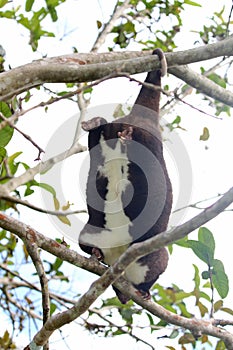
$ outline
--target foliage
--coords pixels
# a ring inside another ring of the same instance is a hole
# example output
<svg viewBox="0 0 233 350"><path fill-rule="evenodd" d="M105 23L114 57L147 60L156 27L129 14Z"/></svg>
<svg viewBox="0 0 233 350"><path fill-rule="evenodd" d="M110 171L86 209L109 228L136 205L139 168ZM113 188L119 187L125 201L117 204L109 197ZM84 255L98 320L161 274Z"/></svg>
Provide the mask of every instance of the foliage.
<svg viewBox="0 0 233 350"><path fill-rule="evenodd" d="M55 9L66 0L45 0L45 6L41 7L37 11L33 11L35 7L35 0L27 0L25 3L25 10L20 6L14 8L13 6L11 10L0 11L0 17L14 20L28 30L30 34L30 38L29 43L34 51L38 49L38 43L41 37L53 37L54 33L43 29L42 24L48 15L50 16L52 21L55 22L58 20L57 10ZM8 4L8 1L0 1L0 8L2 8Z"/></svg>

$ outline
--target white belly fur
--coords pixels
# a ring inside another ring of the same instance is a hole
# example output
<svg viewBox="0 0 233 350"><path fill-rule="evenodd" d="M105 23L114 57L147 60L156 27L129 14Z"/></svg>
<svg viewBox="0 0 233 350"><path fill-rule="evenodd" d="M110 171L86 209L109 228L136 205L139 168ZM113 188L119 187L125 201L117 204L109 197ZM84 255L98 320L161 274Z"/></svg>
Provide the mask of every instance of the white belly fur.
<svg viewBox="0 0 233 350"><path fill-rule="evenodd" d="M125 276L127 280L136 285L141 283L145 282L146 278L146 275L149 269L149 267L145 265L142 265L136 261L135 260L125 271Z"/></svg>
<svg viewBox="0 0 233 350"><path fill-rule="evenodd" d="M104 208L106 225L104 229L96 234L86 232L82 234L81 240L83 244L97 247L101 249L105 258L104 259L105 263L112 265L117 259L127 248L132 241L132 237L129 233L129 228L131 224L130 219L124 214L122 199L122 194L129 182L127 178L128 172L128 164L129 164L126 152L122 151L120 138L118 139L115 148L113 149L108 145L101 135L100 144L101 150L104 157L104 165L98 168L100 174L108 178L107 191Z"/></svg>

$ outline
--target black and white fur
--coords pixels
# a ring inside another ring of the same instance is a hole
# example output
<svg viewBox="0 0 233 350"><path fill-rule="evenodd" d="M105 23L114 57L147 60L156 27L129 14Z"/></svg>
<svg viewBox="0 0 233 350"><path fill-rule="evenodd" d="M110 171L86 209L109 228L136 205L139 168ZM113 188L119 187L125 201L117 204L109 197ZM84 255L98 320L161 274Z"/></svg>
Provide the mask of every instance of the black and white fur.
<svg viewBox="0 0 233 350"><path fill-rule="evenodd" d="M153 53L159 56L161 68L148 73L145 83L153 84L155 89L143 85L130 114L108 124L104 118L96 117L82 124L83 129L89 131L88 142L90 157L90 169L87 184L87 203L89 219L80 234L79 241L80 247L88 254L94 255L108 265L113 264L124 251L132 244L136 242L141 242L161 232L166 230L172 205L172 190L163 155L163 148L159 123L159 107L161 78L166 72L166 61L162 50L156 49ZM162 248L135 261L125 271L124 277L133 284L143 298L149 298L149 290L161 273L165 271L168 261L168 254L166 248ZM116 290L117 295L122 302L128 301L123 294Z"/></svg>

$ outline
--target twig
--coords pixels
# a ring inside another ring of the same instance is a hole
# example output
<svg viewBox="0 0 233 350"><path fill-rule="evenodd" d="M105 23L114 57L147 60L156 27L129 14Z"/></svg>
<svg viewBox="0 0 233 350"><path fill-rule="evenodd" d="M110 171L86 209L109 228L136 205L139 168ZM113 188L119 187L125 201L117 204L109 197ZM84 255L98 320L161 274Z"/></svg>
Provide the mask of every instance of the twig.
<svg viewBox="0 0 233 350"><path fill-rule="evenodd" d="M115 327L125 334L129 335L131 337L137 341L139 341L145 344L151 348L153 350L155 349L152 345L143 339L137 336L132 333L132 329L131 331L125 329L125 327L129 327L128 325L126 326L119 326L111 321L106 317L104 317L98 309L94 308L93 309L89 309L90 312L95 314L97 315L106 322L112 327ZM103 327L105 327L104 325Z"/></svg>
<svg viewBox="0 0 233 350"><path fill-rule="evenodd" d="M209 198L203 199L196 202L183 207L177 209L172 212L175 213L188 208L191 207L189 208L194 208L204 210L207 208L198 207L198 204L201 203L214 199L215 199L223 195L223 194L220 193L216 195Z"/></svg>
<svg viewBox="0 0 233 350"><path fill-rule="evenodd" d="M17 131L25 138L30 142L37 148L39 152L37 158L36 157L35 161L40 160L40 157L41 153L44 153L44 150L38 145L33 141L31 137L22 131L11 122L12 121L8 119L10 118L7 118L0 113L0 119L1 119L11 127Z"/></svg>
<svg viewBox="0 0 233 350"><path fill-rule="evenodd" d="M45 172L52 168L54 165L73 155L86 150L86 147L83 146L79 144L76 144L68 150L65 151L43 162L41 162L34 167L30 168L27 170L21 175L10 180L6 183L4 185L0 185L0 196L7 196L14 190L20 186L33 179L36 174Z"/></svg>
<svg viewBox="0 0 233 350"><path fill-rule="evenodd" d="M88 105L90 102L90 100L85 100L83 92L88 88L84 85L86 84L80 84L79 89L79 91L77 94L77 101L80 112L79 118L77 122L77 125L73 142L72 146L73 145L78 142L79 137L81 133L81 124L85 119L86 114ZM81 88L82 91L80 91Z"/></svg>
<svg viewBox="0 0 233 350"><path fill-rule="evenodd" d="M181 98L180 98L178 94L174 92L174 96L176 100L177 99L180 103L181 102L186 105L195 110L201 113L216 119L218 120L222 120L222 118L220 118L212 114L208 113L205 111L185 101Z"/></svg>
<svg viewBox="0 0 233 350"><path fill-rule="evenodd" d="M173 94L172 99L169 100L161 107L160 114L162 116L166 115L172 109L174 109L175 105L179 100L176 99ZM182 88L185 85L181 83L179 87L178 87L174 90L177 94L178 89L179 90L181 91L177 96L183 100L188 95L190 95L193 89L193 87L189 85L188 87L186 84L184 92L183 90L182 92ZM223 65L223 61L225 66L226 62L226 59L222 58L221 61L215 64L203 73L203 77L204 75L205 77L214 72L219 68L221 68Z"/></svg>
<svg viewBox="0 0 233 350"><path fill-rule="evenodd" d="M19 303L17 303L11 295L11 293L9 293L7 288L8 287L4 288L4 292L6 296L6 297L11 304L15 306L18 310L21 310L28 314L30 316L35 319L41 320L42 319L41 316L38 315L31 310L25 307Z"/></svg>
<svg viewBox="0 0 233 350"><path fill-rule="evenodd" d="M56 216L65 216L83 213L87 213L86 209L70 211L56 211L44 209L37 206L27 201L12 196L8 196L2 195L0 193L0 198L8 201L14 203L22 205L27 207L38 212Z"/></svg>
<svg viewBox="0 0 233 350"><path fill-rule="evenodd" d="M99 33L94 44L92 48L92 52L96 52L104 43L106 39L106 37L112 30L115 24L115 23L122 15L127 8L131 7L130 0L125 0L119 7L118 0L117 2L110 19L104 26L103 30Z"/></svg>
<svg viewBox="0 0 233 350"><path fill-rule="evenodd" d="M231 20L232 13L233 9L233 2L229 13L227 24L226 27L226 36L229 36L229 27Z"/></svg>
<svg viewBox="0 0 233 350"><path fill-rule="evenodd" d="M214 315L214 288L212 275L212 271L210 267L211 266L208 266L209 278L210 282L211 296L211 305L210 314L210 318L213 319Z"/></svg>
<svg viewBox="0 0 233 350"><path fill-rule="evenodd" d="M46 324L50 317L50 301L49 292L48 281L44 268L43 263L41 259L39 254L38 247L34 241L30 240L30 236L29 235L24 241L27 251L31 258L37 272L40 281L42 297L43 320L43 324ZM49 345L48 341L46 341L43 346L43 350L47 350L49 349Z"/></svg>

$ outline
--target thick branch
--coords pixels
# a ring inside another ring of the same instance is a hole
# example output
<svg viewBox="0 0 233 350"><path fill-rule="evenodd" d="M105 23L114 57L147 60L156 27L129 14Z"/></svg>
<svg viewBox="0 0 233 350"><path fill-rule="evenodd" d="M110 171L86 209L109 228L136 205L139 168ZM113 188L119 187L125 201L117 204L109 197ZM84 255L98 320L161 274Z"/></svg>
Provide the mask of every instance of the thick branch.
<svg viewBox="0 0 233 350"><path fill-rule="evenodd" d="M223 103L233 107L233 93L225 89L214 83L209 79L204 76L197 73L186 66L177 66L169 69L169 73L173 74L174 75L188 84L206 95L222 102Z"/></svg>
<svg viewBox="0 0 233 350"><path fill-rule="evenodd" d="M89 54L75 54L38 60L26 65L19 67L13 69L0 75L0 100L5 100L31 88L45 83L78 82L84 82L96 80L108 75L114 71L125 72L132 74L139 73L155 69L159 67L159 60L147 52L119 52L121 53ZM212 44L184 51L172 53L167 53L166 56L169 68L178 65L183 65L199 61L206 60L222 56L229 56L233 55L233 36L214 44Z"/></svg>

